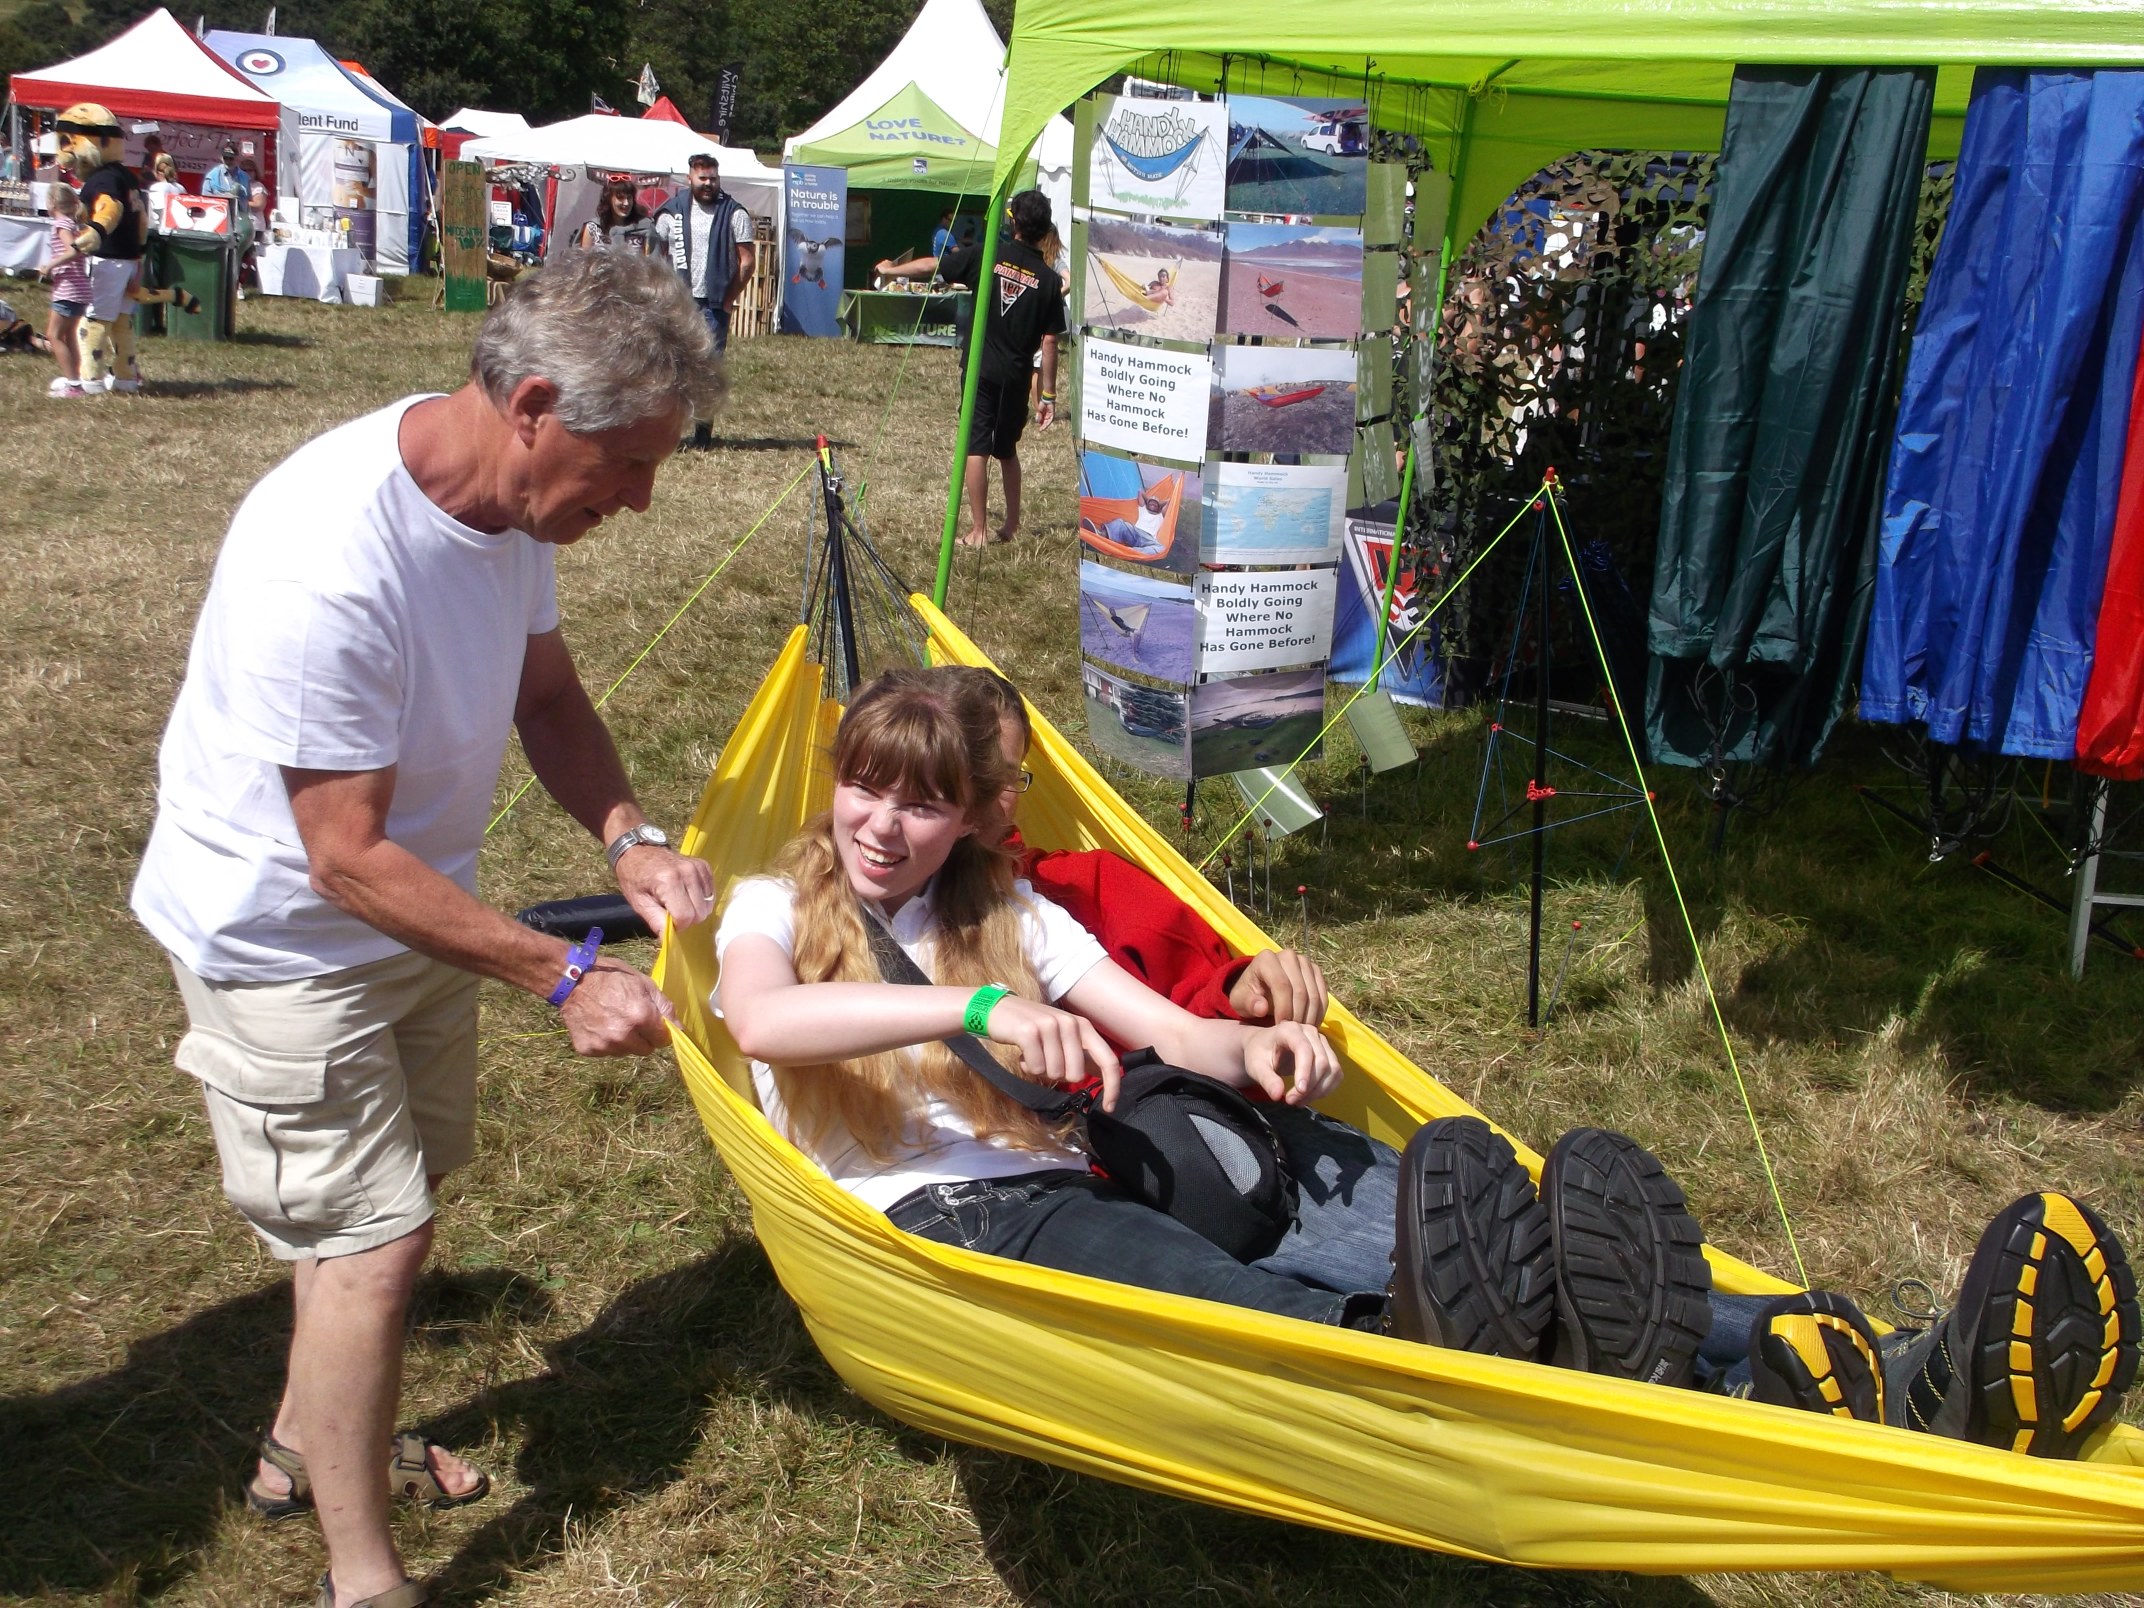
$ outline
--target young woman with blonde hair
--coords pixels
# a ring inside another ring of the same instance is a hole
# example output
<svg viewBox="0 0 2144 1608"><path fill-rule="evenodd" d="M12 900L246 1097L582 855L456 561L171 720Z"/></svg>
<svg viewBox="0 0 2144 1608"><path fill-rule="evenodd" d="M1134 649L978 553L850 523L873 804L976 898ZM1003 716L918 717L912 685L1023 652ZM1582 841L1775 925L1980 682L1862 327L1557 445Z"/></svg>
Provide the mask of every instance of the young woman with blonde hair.
<svg viewBox="0 0 2144 1608"><path fill-rule="evenodd" d="M1065 1136L985 1085L939 1042L968 1028L991 1041L999 1057L1031 1080L1063 1086L1100 1074L1105 1108L1113 1103L1121 1066L1111 1044L1153 1046L1166 1060L1295 1106L1327 1092L1340 1076L1336 1055L1315 1029L1296 1022L1260 1028L1191 1016L1125 973L1073 919L1016 880L998 801L1018 780L994 719L963 718L957 684L944 671L891 671L857 693L835 739L835 801L782 851L773 874L738 884L716 937L722 972L716 1000L740 1049L754 1060L755 1082L769 1120L844 1187L921 1236L1078 1272L1326 1322L1376 1317L1383 1291L1331 1291L1244 1264L1096 1174ZM935 985L886 984L873 955L866 922L881 922Z"/></svg>

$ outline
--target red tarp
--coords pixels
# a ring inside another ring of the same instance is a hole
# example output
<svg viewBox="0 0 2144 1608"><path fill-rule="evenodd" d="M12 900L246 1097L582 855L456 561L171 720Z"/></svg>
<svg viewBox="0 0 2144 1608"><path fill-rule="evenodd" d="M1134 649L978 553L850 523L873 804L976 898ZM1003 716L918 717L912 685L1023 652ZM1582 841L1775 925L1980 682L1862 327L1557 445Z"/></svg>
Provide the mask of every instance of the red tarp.
<svg viewBox="0 0 2144 1608"><path fill-rule="evenodd" d="M2107 573L2096 627L2093 663L2078 719L2076 764L2081 769L2118 780L2144 780L2144 358L2140 358L2132 394L2125 459Z"/></svg>

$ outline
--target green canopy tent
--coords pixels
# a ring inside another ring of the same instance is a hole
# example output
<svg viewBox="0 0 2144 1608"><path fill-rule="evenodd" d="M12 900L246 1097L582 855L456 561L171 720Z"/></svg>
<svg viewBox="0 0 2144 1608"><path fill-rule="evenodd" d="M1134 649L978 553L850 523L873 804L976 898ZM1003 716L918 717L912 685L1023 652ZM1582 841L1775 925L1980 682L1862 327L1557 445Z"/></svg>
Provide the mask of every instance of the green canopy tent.
<svg viewBox="0 0 2144 1608"><path fill-rule="evenodd" d="M790 144L786 158L793 163L845 168L851 188L982 194L993 173L997 148L969 131L913 81L901 86L890 99L853 123L815 139L800 138ZM915 166L918 157L925 159L921 171Z"/></svg>
<svg viewBox="0 0 2144 1608"><path fill-rule="evenodd" d="M1396 0L1350 10L1251 0L1020 0L1011 47L993 191L1008 194L1029 145L1057 113L1115 74L1126 72L1203 90L1361 97L1377 126L1418 134L1452 185L1444 244L1445 261L1519 184L1549 163L1580 149L1718 150L1733 70L1740 63L1937 66L1930 158L1955 154L1976 65L2144 67L2144 0L1952 0L1918 4L1889 0ZM950 577L961 466L956 447L935 594L942 604ZM965 441L976 369L972 361L958 441ZM1001 208L988 214L992 248Z"/></svg>

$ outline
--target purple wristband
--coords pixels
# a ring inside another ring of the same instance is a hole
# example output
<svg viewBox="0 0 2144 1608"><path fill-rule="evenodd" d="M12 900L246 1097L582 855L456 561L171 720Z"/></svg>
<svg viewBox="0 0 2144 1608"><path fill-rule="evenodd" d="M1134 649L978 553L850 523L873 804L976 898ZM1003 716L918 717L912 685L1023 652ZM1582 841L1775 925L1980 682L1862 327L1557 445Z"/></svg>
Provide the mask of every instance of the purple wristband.
<svg viewBox="0 0 2144 1608"><path fill-rule="evenodd" d="M599 926L590 929L583 941L570 947L561 979L547 1000L552 1007L562 1006L570 996L588 968L597 957L603 934Z"/></svg>

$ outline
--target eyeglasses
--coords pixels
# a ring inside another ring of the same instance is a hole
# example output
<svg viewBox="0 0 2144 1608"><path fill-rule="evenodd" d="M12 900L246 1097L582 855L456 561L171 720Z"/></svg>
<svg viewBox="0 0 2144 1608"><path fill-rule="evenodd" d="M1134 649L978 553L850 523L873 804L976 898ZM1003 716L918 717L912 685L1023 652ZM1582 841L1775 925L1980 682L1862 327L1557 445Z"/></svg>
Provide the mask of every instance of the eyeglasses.
<svg viewBox="0 0 2144 1608"><path fill-rule="evenodd" d="M1022 793L1029 791L1033 785L1035 778L1032 772L1023 767L1018 773L1012 790Z"/></svg>

